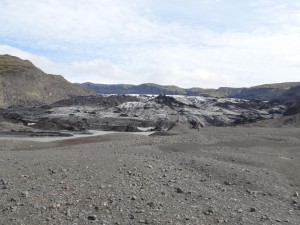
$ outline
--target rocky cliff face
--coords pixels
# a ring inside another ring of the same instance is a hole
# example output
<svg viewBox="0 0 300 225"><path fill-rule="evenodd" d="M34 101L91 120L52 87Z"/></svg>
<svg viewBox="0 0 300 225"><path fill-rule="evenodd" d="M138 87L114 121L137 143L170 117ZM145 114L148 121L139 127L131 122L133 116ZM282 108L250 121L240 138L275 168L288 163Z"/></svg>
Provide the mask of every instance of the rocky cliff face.
<svg viewBox="0 0 300 225"><path fill-rule="evenodd" d="M45 73L33 65L30 61L21 59L10 55L2 55L0 58L0 107L7 107L13 105L27 105L39 103L44 103L49 104L64 99L76 96L85 96L94 94L92 90L87 90L79 85L70 83L61 76L57 75L50 75Z"/></svg>

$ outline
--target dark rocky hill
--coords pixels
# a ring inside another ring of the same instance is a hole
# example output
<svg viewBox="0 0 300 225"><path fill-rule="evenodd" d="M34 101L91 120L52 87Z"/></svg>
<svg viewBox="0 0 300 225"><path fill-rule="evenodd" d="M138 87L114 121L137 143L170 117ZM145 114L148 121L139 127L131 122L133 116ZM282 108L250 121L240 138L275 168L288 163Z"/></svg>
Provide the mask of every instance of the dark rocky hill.
<svg viewBox="0 0 300 225"><path fill-rule="evenodd" d="M253 99L258 100L275 102L279 103L284 104L287 106L287 110L285 114L286 115L292 115L300 112L300 84L299 82L295 82L293 83L289 83L271 84L263 85L245 89L242 90L238 93L230 96L230 95L227 97L232 97L244 99Z"/></svg>
<svg viewBox="0 0 300 225"><path fill-rule="evenodd" d="M29 61L20 59L20 58L8 55L0 55L0 107L6 107L14 105L26 105L42 103L50 104L54 102L76 96L94 95L94 91L88 90L77 84L72 84L59 75L52 75L44 73L43 71L36 67Z"/></svg>
<svg viewBox="0 0 300 225"><path fill-rule="evenodd" d="M295 95L299 93L300 83L300 82L291 82L287 83L269 84L268 84L246 88L241 89L239 92L229 94L229 96L240 98L248 99L265 100L271 101L272 100L281 100L285 101L289 99L290 97Z"/></svg>

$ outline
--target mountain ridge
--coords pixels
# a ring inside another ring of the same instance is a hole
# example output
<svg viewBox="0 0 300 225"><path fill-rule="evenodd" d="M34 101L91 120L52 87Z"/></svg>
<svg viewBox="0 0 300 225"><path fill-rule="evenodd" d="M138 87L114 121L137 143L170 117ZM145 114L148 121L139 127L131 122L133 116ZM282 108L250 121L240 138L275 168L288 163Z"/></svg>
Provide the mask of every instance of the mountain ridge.
<svg viewBox="0 0 300 225"><path fill-rule="evenodd" d="M88 82L80 84L84 87L95 91L100 94L152 94L181 95L188 95L216 97L224 97L243 98L247 99L268 100L274 100L272 96L261 96L263 91L267 94L271 95L271 92L278 91L283 92L292 88L300 87L300 82L289 82L268 84L264 84L247 88L245 87L238 88L226 87L220 87L216 89L210 88L207 89L198 87L187 88L183 88L173 85L161 85L153 83L143 83L138 85L128 84L99 84ZM257 94L253 93L257 91Z"/></svg>

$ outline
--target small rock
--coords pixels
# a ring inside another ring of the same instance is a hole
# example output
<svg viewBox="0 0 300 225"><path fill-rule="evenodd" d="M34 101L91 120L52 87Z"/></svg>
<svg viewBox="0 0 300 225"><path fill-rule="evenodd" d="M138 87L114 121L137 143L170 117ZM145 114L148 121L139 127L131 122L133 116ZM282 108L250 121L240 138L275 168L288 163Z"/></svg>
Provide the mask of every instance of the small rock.
<svg viewBox="0 0 300 225"><path fill-rule="evenodd" d="M11 211L12 212L16 212L17 211L17 207L16 206L12 206L10 207Z"/></svg>
<svg viewBox="0 0 300 225"><path fill-rule="evenodd" d="M146 204L150 207L154 207L155 203L154 205L154 202L149 202Z"/></svg>
<svg viewBox="0 0 300 225"><path fill-rule="evenodd" d="M210 215L214 213L213 209L209 208L211 209L209 209L203 213L206 215Z"/></svg>
<svg viewBox="0 0 300 225"><path fill-rule="evenodd" d="M246 192L252 195L256 195L258 193L256 191L252 191L248 189L247 188Z"/></svg>
<svg viewBox="0 0 300 225"><path fill-rule="evenodd" d="M293 200L292 203L294 205L298 204L299 203L295 200Z"/></svg>
<svg viewBox="0 0 300 225"><path fill-rule="evenodd" d="M225 181L224 184L229 186L234 184L230 183L232 182L227 181Z"/></svg>
<svg viewBox="0 0 300 225"><path fill-rule="evenodd" d="M151 165L147 165L147 168L152 169L154 167Z"/></svg>
<svg viewBox="0 0 300 225"><path fill-rule="evenodd" d="M95 215L91 215L87 217L87 219L93 221L97 220L97 216Z"/></svg>
<svg viewBox="0 0 300 225"><path fill-rule="evenodd" d="M67 209L65 215L69 217L71 217L71 213L70 209Z"/></svg>
<svg viewBox="0 0 300 225"><path fill-rule="evenodd" d="M25 191L21 193L21 196L24 198L29 198L29 192L27 191Z"/></svg>
<svg viewBox="0 0 300 225"><path fill-rule="evenodd" d="M180 194L184 193L182 189L179 187L177 187L176 190L177 193L182 193Z"/></svg>
<svg viewBox="0 0 300 225"><path fill-rule="evenodd" d="M16 199L12 197L10 200L12 202L17 202L17 199Z"/></svg>
<svg viewBox="0 0 300 225"><path fill-rule="evenodd" d="M7 185L8 183L8 182L2 179L0 181L1 185Z"/></svg>

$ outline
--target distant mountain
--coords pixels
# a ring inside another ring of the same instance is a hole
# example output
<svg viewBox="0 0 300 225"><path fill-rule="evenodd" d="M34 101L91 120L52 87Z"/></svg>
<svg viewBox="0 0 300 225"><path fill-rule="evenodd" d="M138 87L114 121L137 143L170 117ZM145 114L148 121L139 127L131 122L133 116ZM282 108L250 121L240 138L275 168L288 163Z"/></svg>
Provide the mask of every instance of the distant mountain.
<svg viewBox="0 0 300 225"><path fill-rule="evenodd" d="M296 95L299 93L298 88L300 88L300 82L291 82L289 83L268 84L246 88L237 88L221 87L217 89L213 89L193 88L186 89L175 86L166 86L155 84L149 83L137 85L123 84L115 84L109 85L105 84L83 83L82 86L88 89L93 90L101 94L148 94L159 95L159 94L172 95L202 96L221 97L227 97L247 99L256 100L287 100L292 95Z"/></svg>
<svg viewBox="0 0 300 225"><path fill-rule="evenodd" d="M93 90L100 94L137 94L170 95L177 95L198 96L202 96L223 97L228 96L228 92L229 93L235 92L233 93L239 92L240 89L236 89L230 88L230 90L226 88L212 89L194 88L186 89L182 88L172 85L167 86L150 83L140 84L141 85L121 84L114 84L110 85L106 84L96 84L88 82L89 83L80 84L84 87L88 89Z"/></svg>
<svg viewBox="0 0 300 225"><path fill-rule="evenodd" d="M182 95L186 94L184 89L174 86L163 86L151 83L138 85L122 84L111 84L113 85L100 84L88 83L90 82L86 83L83 83L82 86L88 89L93 90L100 94L156 94L154 95L159 94L178 95Z"/></svg>
<svg viewBox="0 0 300 225"><path fill-rule="evenodd" d="M250 99L263 100L287 100L288 96L296 95L300 92L296 91L300 88L300 82L289 82L285 83L267 84L252 87L248 88L244 88L238 93L232 95L238 98Z"/></svg>
<svg viewBox="0 0 300 225"><path fill-rule="evenodd" d="M70 98L76 96L86 96L95 94L95 91L88 90L77 84L72 84L59 75L50 75L45 73L36 67L29 61L20 59L20 58L8 55L0 55L0 107L6 107L14 105L25 105L37 103L44 103L49 104L64 99Z"/></svg>

